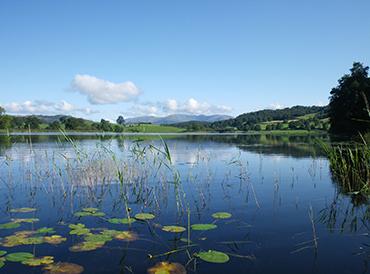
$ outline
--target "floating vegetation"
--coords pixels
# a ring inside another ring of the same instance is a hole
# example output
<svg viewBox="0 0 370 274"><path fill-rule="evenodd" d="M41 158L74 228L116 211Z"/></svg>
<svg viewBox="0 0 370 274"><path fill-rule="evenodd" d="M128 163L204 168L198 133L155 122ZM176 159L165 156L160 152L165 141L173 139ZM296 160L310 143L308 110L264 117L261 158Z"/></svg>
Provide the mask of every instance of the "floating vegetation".
<svg viewBox="0 0 370 274"><path fill-rule="evenodd" d="M186 231L186 228L185 227L177 226L163 226L162 229L164 231L174 233L180 233Z"/></svg>
<svg viewBox="0 0 370 274"><path fill-rule="evenodd" d="M11 222L7 223L5 223L0 225L0 229L14 229L19 227L20 225L19 223Z"/></svg>
<svg viewBox="0 0 370 274"><path fill-rule="evenodd" d="M90 229L86 228L84 224L79 223L77 224L70 224L69 227L72 230L69 233L69 234L74 235L79 235L77 236L89 234L90 233Z"/></svg>
<svg viewBox="0 0 370 274"><path fill-rule="evenodd" d="M120 232L114 236L115 239L125 241L133 241L138 239L138 235L134 232L130 231L122 231Z"/></svg>
<svg viewBox="0 0 370 274"><path fill-rule="evenodd" d="M68 249L72 252L78 252L93 251L100 248L104 246L105 242L86 242L79 243L69 248L71 249Z"/></svg>
<svg viewBox="0 0 370 274"><path fill-rule="evenodd" d="M32 223L39 222L39 219L37 218L15 218L17 219L12 219L10 220L14 223L20 223L18 224L25 223Z"/></svg>
<svg viewBox="0 0 370 274"><path fill-rule="evenodd" d="M1 241L1 245L5 247L13 247L23 245L30 245L47 243L52 244L59 244L64 241L66 241L66 238L64 238L58 235L46 236L40 236L40 234L42 234L37 231L20 231L16 232L12 235L6 237Z"/></svg>
<svg viewBox="0 0 370 274"><path fill-rule="evenodd" d="M55 230L52 228L50 228L44 227L39 229L35 232L38 234L51 234L55 233Z"/></svg>
<svg viewBox="0 0 370 274"><path fill-rule="evenodd" d="M43 238L46 243L56 245L60 244L68 239L66 238L65 238L59 235L53 235L51 236L46 236Z"/></svg>
<svg viewBox="0 0 370 274"><path fill-rule="evenodd" d="M83 272L84 270L85 269L81 266L76 264L63 262L58 262L60 263L48 265L43 268L46 272L44 273L49 274L79 274Z"/></svg>
<svg viewBox="0 0 370 274"><path fill-rule="evenodd" d="M52 256L43 256L45 257L36 258L32 258L22 261L21 263L25 265L34 267L38 266L45 265L53 264L54 262L54 257Z"/></svg>
<svg viewBox="0 0 370 274"><path fill-rule="evenodd" d="M11 209L10 212L13 213L28 213L36 211L36 208L22 207L23 208L19 208Z"/></svg>
<svg viewBox="0 0 370 274"><path fill-rule="evenodd" d="M12 262L19 262L23 263L25 261L29 259L34 258L34 255L32 253L22 252L19 252L15 253L11 253L7 255L6 256L6 260Z"/></svg>
<svg viewBox="0 0 370 274"><path fill-rule="evenodd" d="M131 224L135 222L136 220L133 218L112 218L107 220L109 221L107 222L114 224Z"/></svg>
<svg viewBox="0 0 370 274"><path fill-rule="evenodd" d="M135 215L135 218L139 220L151 220L155 218L155 215L148 213L139 213Z"/></svg>
<svg viewBox="0 0 370 274"><path fill-rule="evenodd" d="M147 272L149 274L186 274L186 270L184 266L178 263L164 262L159 262L154 266L148 269Z"/></svg>
<svg viewBox="0 0 370 274"><path fill-rule="evenodd" d="M225 253L213 250L210 250L206 252L201 252L194 254L197 257L203 260L204 261L212 263L225 263L229 261L229 256L226 254Z"/></svg>
<svg viewBox="0 0 370 274"><path fill-rule="evenodd" d="M227 219L232 217L232 214L231 214L227 212L217 212L213 214L212 213L212 217L216 219Z"/></svg>
<svg viewBox="0 0 370 274"><path fill-rule="evenodd" d="M191 226L192 230L196 230L203 231L215 229L217 228L217 225L213 224L194 224L192 225Z"/></svg>
<svg viewBox="0 0 370 274"><path fill-rule="evenodd" d="M6 261L5 257L1 257L7 254L7 252L5 251L1 251L0 249L0 268L1 268L5 265L5 261Z"/></svg>
<svg viewBox="0 0 370 274"><path fill-rule="evenodd" d="M79 217L93 216L94 217L101 217L105 216L105 213L101 212L96 208L83 208L82 211L76 212L74 215L74 216Z"/></svg>

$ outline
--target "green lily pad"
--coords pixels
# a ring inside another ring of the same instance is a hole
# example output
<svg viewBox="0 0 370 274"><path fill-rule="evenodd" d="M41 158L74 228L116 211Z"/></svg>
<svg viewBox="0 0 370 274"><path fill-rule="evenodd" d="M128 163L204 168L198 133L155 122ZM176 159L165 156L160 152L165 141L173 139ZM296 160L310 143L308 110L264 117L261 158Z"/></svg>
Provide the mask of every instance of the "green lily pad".
<svg viewBox="0 0 370 274"><path fill-rule="evenodd" d="M212 213L212 217L218 219L227 219L232 217L232 214L225 212L217 212L213 214Z"/></svg>
<svg viewBox="0 0 370 274"><path fill-rule="evenodd" d="M180 233L186 231L186 228L179 226L163 226L162 229L164 231L174 233Z"/></svg>
<svg viewBox="0 0 370 274"><path fill-rule="evenodd" d="M8 222L10 223L5 223L0 225L0 229L14 229L19 227L20 225L19 223L13 222Z"/></svg>
<svg viewBox="0 0 370 274"><path fill-rule="evenodd" d="M6 260L12 262L22 262L35 257L34 256L34 255L30 253L24 252L20 252L16 253L13 253L9 254L6 256Z"/></svg>
<svg viewBox="0 0 370 274"><path fill-rule="evenodd" d="M148 213L138 213L140 214L136 214L135 217L136 219L141 220L150 220L155 218L155 215Z"/></svg>
<svg viewBox="0 0 370 274"><path fill-rule="evenodd" d="M50 228L44 227L39 229L35 232L38 234L51 234L55 233L55 230L52 228Z"/></svg>
<svg viewBox="0 0 370 274"><path fill-rule="evenodd" d="M12 222L17 223L34 223L39 221L39 219L37 218L18 218L14 219L11 219Z"/></svg>
<svg viewBox="0 0 370 274"><path fill-rule="evenodd" d="M79 274L83 272L84 270L85 269L81 266L76 264L63 262L58 262L60 263L48 265L43 268L46 274L67 274L65 273L72 274Z"/></svg>
<svg viewBox="0 0 370 274"><path fill-rule="evenodd" d="M82 211L91 213L95 213L99 211L99 209L98 208L94 208L90 207L88 208L83 208Z"/></svg>
<svg viewBox="0 0 370 274"><path fill-rule="evenodd" d="M68 233L71 235L76 235L80 236L82 235L86 235L90 233L90 229L86 228L84 224L78 223L80 224L70 224L69 227L72 230Z"/></svg>
<svg viewBox="0 0 370 274"><path fill-rule="evenodd" d="M21 263L25 265L34 267L44 265L49 265L54 263L54 257L50 256L43 256L45 257L37 258L32 258L22 261Z"/></svg>
<svg viewBox="0 0 370 274"><path fill-rule="evenodd" d="M211 230L217 228L217 225L213 224L195 224L191 225L191 227L193 230L198 230L202 231Z"/></svg>
<svg viewBox="0 0 370 274"><path fill-rule="evenodd" d="M111 236L102 234L89 234L84 238L86 242L90 242L103 243L110 241L113 239Z"/></svg>
<svg viewBox="0 0 370 274"><path fill-rule="evenodd" d="M213 250L209 250L208 252L200 252L196 254L195 255L204 261L212 263L225 263L229 261L229 256L226 254L225 253Z"/></svg>
<svg viewBox="0 0 370 274"><path fill-rule="evenodd" d="M90 242L84 241L86 242L79 243L69 248L71 249L68 249L72 252L78 252L91 251L95 250L104 246L105 242Z"/></svg>
<svg viewBox="0 0 370 274"><path fill-rule="evenodd" d="M127 219L129 218L112 218L107 220L109 221L107 222L114 224L131 224L135 222L136 220L133 218Z"/></svg>
<svg viewBox="0 0 370 274"><path fill-rule="evenodd" d="M1 251L0 249L0 257L4 256L4 255L8 253L5 251Z"/></svg>
<svg viewBox="0 0 370 274"><path fill-rule="evenodd" d="M34 208L22 207L24 208L19 208L11 209L10 212L13 213L28 213L36 211L36 209Z"/></svg>
<svg viewBox="0 0 370 274"><path fill-rule="evenodd" d="M96 217L101 217L105 216L105 213L101 212L91 212L79 211L81 212L77 212L73 215L76 217L85 217L89 216Z"/></svg>
<svg viewBox="0 0 370 274"><path fill-rule="evenodd" d="M0 258L0 268L2 268L5 264L5 258Z"/></svg>

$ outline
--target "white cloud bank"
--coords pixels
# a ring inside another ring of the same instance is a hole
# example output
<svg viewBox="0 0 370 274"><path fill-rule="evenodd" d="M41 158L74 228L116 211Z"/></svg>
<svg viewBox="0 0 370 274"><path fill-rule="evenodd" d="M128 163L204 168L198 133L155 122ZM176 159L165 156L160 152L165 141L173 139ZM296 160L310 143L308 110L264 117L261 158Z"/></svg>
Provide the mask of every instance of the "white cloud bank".
<svg viewBox="0 0 370 274"><path fill-rule="evenodd" d="M223 114L229 113L233 110L231 107L220 105L215 105L205 102L200 102L193 98L190 98L184 102L181 102L174 99L170 99L166 101L162 102L152 103L150 102L138 104L134 104L125 114L131 116L151 115L156 116L160 116L172 114L190 114L197 115L204 114L202 115Z"/></svg>
<svg viewBox="0 0 370 274"><path fill-rule="evenodd" d="M115 83L89 75L85 74L86 75L77 74L74 78L71 84L72 89L82 94L87 96L89 103L98 105L107 104L113 104L121 102L126 102L131 101L140 95L140 91L133 82L129 81L120 83Z"/></svg>
<svg viewBox="0 0 370 274"><path fill-rule="evenodd" d="M57 103L53 102L37 100L35 101L27 101L19 103L20 102L14 102L3 105L7 113L14 114L28 115L31 114L45 114L49 115L60 114L77 114L75 113L90 114L96 113L98 112L89 108L81 108L74 105L63 100Z"/></svg>

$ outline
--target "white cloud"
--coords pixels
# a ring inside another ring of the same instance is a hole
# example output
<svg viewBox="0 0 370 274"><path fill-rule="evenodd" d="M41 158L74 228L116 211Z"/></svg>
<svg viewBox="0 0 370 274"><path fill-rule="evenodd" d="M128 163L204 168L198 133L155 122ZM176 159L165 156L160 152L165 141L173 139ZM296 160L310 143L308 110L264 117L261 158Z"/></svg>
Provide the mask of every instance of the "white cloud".
<svg viewBox="0 0 370 274"><path fill-rule="evenodd" d="M99 112L88 108L81 108L74 105L63 100L57 103L46 101L37 100L35 101L27 101L19 103L20 102L14 102L3 105L7 113L14 114L21 114L25 115L34 114L46 114L50 115L57 114L76 114L74 113L91 114Z"/></svg>
<svg viewBox="0 0 370 274"><path fill-rule="evenodd" d="M173 99L167 100L167 102L161 104L164 111L170 113L175 113L196 114L219 114L228 113L232 111L232 108L227 106L221 105L213 105L206 102L200 102L193 98L189 98L187 101L183 102L179 102Z"/></svg>
<svg viewBox="0 0 370 274"><path fill-rule="evenodd" d="M273 102L275 103L270 104L269 108L274 110L281 109L285 107L284 105L277 102Z"/></svg>
<svg viewBox="0 0 370 274"><path fill-rule="evenodd" d="M88 101L92 104L113 104L121 102L126 102L130 101L134 99L140 95L140 91L133 82L129 81L120 83L115 83L102 79L97 78L93 76L77 74L74 78L71 84L73 90L77 91L83 95L87 95Z"/></svg>
<svg viewBox="0 0 370 274"><path fill-rule="evenodd" d="M129 110L123 113L125 115L130 117L150 115L155 116L162 116L172 114L195 114L197 115L202 114L206 115L217 114L222 114L231 112L232 108L226 106L214 105L210 104L206 102L200 102L194 99L195 98L191 98L184 102L180 102L174 99L170 99L166 101L162 102L153 103L153 102L138 103L133 105Z"/></svg>

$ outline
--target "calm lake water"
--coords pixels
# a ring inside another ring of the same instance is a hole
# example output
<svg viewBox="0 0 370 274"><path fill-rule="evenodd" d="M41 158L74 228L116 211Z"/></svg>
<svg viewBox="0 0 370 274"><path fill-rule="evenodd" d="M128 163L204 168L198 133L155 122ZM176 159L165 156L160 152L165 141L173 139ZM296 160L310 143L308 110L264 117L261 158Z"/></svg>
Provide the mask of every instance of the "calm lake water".
<svg viewBox="0 0 370 274"><path fill-rule="evenodd" d="M53 256L55 263L66 262L82 266L85 273L144 273L159 262L167 261L183 265L188 273L324 273L368 273L369 245L369 214L366 203L341 192L331 177L328 161L316 146L316 138L326 139L326 136L171 136L161 139L155 136L72 136L73 141L60 136L20 136L0 136L0 224L17 224L0 230L1 244L0 249L8 253L29 252L36 257ZM90 242L100 242L93 251L80 250L88 235L71 235L70 224L84 224L90 235L105 235L104 241L90 238ZM7 260L0 273L45 273L44 266L30 266ZM228 255L229 261L222 263L205 262L198 254L212 249ZM163 227L176 224L187 229L181 233L166 232ZM134 220L135 213L153 213L153 220ZM202 231L190 228L195 224L214 224L213 229ZM45 242L52 235L59 235L66 239L57 244ZM218 219L211 216L216 212L231 213L231 218ZM14 244L18 238L25 234L33 240ZM118 239L117 233L128 230L129 238ZM24 207L37 209L26 213L13 212ZM117 219L127 218L129 212L131 225ZM34 232L43 227L53 228L47 232ZM34 231L23 233L14 234L20 231ZM166 153L166 142L170 153Z"/></svg>

